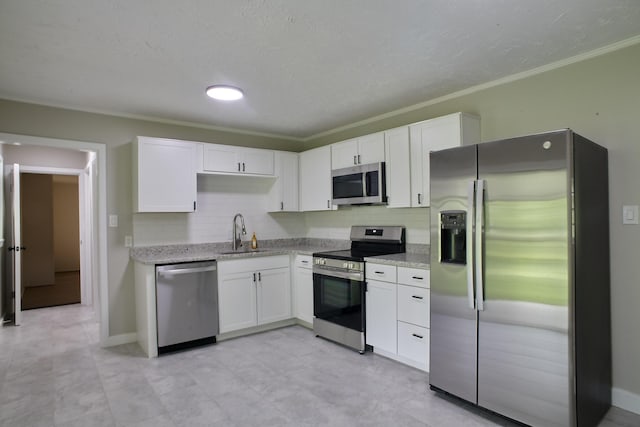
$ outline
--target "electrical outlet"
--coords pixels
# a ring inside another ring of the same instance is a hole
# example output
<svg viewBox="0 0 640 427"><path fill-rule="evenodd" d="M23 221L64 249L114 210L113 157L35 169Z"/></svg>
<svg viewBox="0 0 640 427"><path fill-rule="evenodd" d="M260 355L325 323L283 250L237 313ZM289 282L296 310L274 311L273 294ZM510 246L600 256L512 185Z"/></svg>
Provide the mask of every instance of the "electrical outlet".
<svg viewBox="0 0 640 427"><path fill-rule="evenodd" d="M118 215L112 214L110 214L108 219L109 227L114 228L118 227Z"/></svg>
<svg viewBox="0 0 640 427"><path fill-rule="evenodd" d="M133 245L133 241L132 236L128 235L126 235L124 239L124 246L128 248L132 247Z"/></svg>

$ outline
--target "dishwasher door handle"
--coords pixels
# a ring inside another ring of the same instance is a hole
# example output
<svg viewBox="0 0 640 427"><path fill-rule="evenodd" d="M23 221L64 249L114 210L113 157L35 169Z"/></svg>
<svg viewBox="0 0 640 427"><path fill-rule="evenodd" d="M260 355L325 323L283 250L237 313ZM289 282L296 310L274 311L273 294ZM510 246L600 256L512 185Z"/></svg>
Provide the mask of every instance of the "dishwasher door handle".
<svg viewBox="0 0 640 427"><path fill-rule="evenodd" d="M198 273L202 272L215 271L217 270L217 266L212 266L202 267L190 268L178 269L162 270L158 271L158 275L168 275L187 274Z"/></svg>

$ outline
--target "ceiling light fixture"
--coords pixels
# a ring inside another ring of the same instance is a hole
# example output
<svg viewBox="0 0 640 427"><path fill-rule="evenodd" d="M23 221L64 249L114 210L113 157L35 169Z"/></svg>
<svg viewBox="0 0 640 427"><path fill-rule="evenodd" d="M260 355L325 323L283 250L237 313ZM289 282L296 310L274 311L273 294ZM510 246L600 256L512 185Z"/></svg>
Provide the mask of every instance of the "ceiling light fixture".
<svg viewBox="0 0 640 427"><path fill-rule="evenodd" d="M215 85L209 86L206 90L206 94L210 97L214 99L226 101L230 101L242 99L244 95L241 89L232 86L224 85Z"/></svg>

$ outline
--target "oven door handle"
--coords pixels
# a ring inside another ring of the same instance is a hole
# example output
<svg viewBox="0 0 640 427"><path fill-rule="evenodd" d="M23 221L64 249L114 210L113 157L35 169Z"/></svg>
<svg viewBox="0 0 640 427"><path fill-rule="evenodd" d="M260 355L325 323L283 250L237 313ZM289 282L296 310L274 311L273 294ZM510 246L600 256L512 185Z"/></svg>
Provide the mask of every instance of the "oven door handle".
<svg viewBox="0 0 640 427"><path fill-rule="evenodd" d="M353 272L343 271L329 270L318 267L314 265L312 270L313 274L317 274L323 276L334 277L344 279L359 281L364 281L364 272Z"/></svg>

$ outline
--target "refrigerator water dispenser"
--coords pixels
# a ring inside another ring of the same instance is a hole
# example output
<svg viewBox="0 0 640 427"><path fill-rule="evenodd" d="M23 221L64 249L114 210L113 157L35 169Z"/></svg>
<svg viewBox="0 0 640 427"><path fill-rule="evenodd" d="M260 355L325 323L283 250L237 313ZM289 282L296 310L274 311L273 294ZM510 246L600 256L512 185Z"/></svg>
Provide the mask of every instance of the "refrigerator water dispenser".
<svg viewBox="0 0 640 427"><path fill-rule="evenodd" d="M440 214L441 232L440 243L440 263L466 264L466 211L442 211Z"/></svg>

